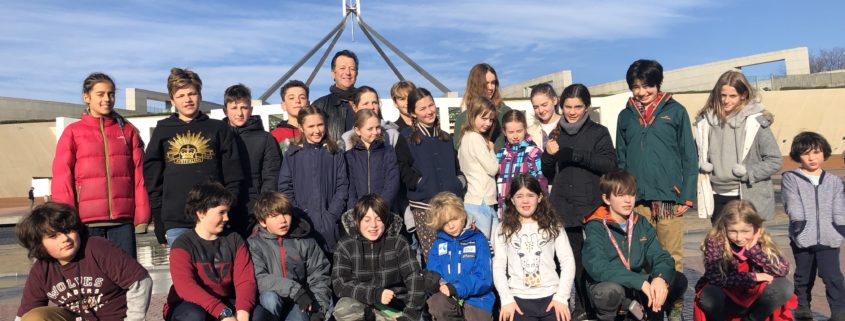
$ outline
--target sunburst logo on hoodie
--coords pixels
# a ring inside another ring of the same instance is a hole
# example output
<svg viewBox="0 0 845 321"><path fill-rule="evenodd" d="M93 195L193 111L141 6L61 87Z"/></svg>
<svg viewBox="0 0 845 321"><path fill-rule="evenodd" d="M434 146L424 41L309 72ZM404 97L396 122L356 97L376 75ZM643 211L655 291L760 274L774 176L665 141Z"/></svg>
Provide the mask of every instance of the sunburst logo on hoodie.
<svg viewBox="0 0 845 321"><path fill-rule="evenodd" d="M202 163L203 161L213 159L215 152L209 147L209 139L202 137L201 133L194 133L187 131L188 132L178 134L168 141L169 146L167 154L167 161L171 163L181 165Z"/></svg>

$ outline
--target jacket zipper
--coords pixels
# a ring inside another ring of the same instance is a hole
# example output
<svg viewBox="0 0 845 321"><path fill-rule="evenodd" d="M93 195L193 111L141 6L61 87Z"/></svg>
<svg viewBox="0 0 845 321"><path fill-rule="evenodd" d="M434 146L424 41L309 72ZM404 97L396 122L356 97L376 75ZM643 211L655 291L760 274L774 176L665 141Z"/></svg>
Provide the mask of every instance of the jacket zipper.
<svg viewBox="0 0 845 321"><path fill-rule="evenodd" d="M279 251L281 258L281 265L283 274L283 278L287 278L286 273L286 266L285 251L283 246L282 245L282 241L283 241L281 236L277 237L277 241L279 245L280 250Z"/></svg>
<svg viewBox="0 0 845 321"><path fill-rule="evenodd" d="M820 184L818 185L814 185L815 195L815 203L816 217L816 221L817 239L816 244L821 244L820 239L820 235L821 235L820 231L821 227L820 220L819 205L819 201L818 188Z"/></svg>
<svg viewBox="0 0 845 321"><path fill-rule="evenodd" d="M105 167L107 184L106 188L107 192L109 212L108 216L109 220L113 219L112 214L113 216L112 195L110 177L110 170L109 153L108 142L104 127L104 121L101 116L99 119L100 128L103 139L104 146L105 160Z"/></svg>
<svg viewBox="0 0 845 321"><path fill-rule="evenodd" d="M368 193L371 193L371 178L372 174L371 169L371 152L368 148L367 153L367 176L368 190L367 188Z"/></svg>

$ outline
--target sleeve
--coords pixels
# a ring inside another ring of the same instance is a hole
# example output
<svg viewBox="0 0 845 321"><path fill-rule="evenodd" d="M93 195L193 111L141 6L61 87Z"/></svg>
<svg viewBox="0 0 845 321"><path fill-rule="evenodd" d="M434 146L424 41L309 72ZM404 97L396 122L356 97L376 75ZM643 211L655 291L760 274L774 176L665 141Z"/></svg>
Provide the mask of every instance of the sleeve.
<svg viewBox="0 0 845 321"><path fill-rule="evenodd" d="M288 278L284 278L274 275L270 271L270 264L276 264L276 262L271 262L264 254L261 245L257 243L263 241L250 238L248 242L250 246L250 254L253 265L254 273L257 286L259 292L274 292L283 298L292 298L301 289L301 285L294 281Z"/></svg>
<svg viewBox="0 0 845 321"><path fill-rule="evenodd" d="M405 286L407 287L409 299L403 311L403 315L412 320L419 320L423 306L425 302L425 294L420 265L415 254L411 250L409 244L400 236L397 240L398 259L400 263L399 270L404 281Z"/></svg>
<svg viewBox="0 0 845 321"><path fill-rule="evenodd" d="M46 273L43 268L44 265L37 261L30 270L29 276L26 280L22 293L20 304L17 313L17 318L22 316L31 310L38 307L43 307L48 305L48 298L45 289L43 288L46 284L44 277Z"/></svg>
<svg viewBox="0 0 845 321"><path fill-rule="evenodd" d="M126 295L126 305L127 303L126 317L123 321L142 321L144 320L149 307L151 296L153 283L151 278L148 274L144 279L137 281L129 286Z"/></svg>
<svg viewBox="0 0 845 321"><path fill-rule="evenodd" d="M228 124L221 123L220 134L220 150L221 156L220 163L222 182L225 186L236 198L233 204L239 204L237 198L240 192L239 190L241 182L245 176L239 155L235 135L230 128Z"/></svg>
<svg viewBox="0 0 845 321"><path fill-rule="evenodd" d="M652 268L650 274L652 278L659 277L663 278L668 284L673 280L675 272L675 262L672 256L662 246L659 241L655 228L649 223L645 221L641 223L647 240L643 246L644 246L646 253L646 259ZM639 219L646 219L643 217L639 217ZM639 289L641 284L635 288Z"/></svg>
<svg viewBox="0 0 845 321"><path fill-rule="evenodd" d="M833 208L833 215L832 219L833 221L834 227L837 231L841 235L845 237L845 193L843 185L837 185L835 192L834 200L832 208Z"/></svg>
<svg viewBox="0 0 845 321"><path fill-rule="evenodd" d="M544 154L542 150L538 148L532 148L529 153L528 157L530 174L536 178L544 191L548 191L549 182L542 172L542 157ZM615 164L615 158L614 161Z"/></svg>
<svg viewBox="0 0 845 321"><path fill-rule="evenodd" d="M421 178L421 176L413 166L414 164L414 160L412 156L407 138L404 135L398 139L395 152L396 152L397 163L401 180L408 190L416 190L417 184Z"/></svg>
<svg viewBox="0 0 845 321"><path fill-rule="evenodd" d="M347 205L346 209L352 209L357 201L361 197L357 193L356 184L355 186L356 176L357 172L349 165L352 164L351 158L354 158L350 155L355 151L349 151L344 154L346 159L348 182Z"/></svg>
<svg viewBox="0 0 845 321"><path fill-rule="evenodd" d="M678 111L680 124L678 135L679 148L680 152L683 180L679 202L689 206L694 206L697 199L697 182L699 170L697 147L693 138L691 122L685 108L681 107ZM778 158L782 157L778 154Z"/></svg>
<svg viewBox="0 0 845 321"><path fill-rule="evenodd" d="M170 254L170 271L174 289L179 296L184 300L198 305L211 315L218 315L226 306L221 300L206 291L197 281L199 277L195 268L190 254L186 249L178 247L172 247Z"/></svg>
<svg viewBox="0 0 845 321"><path fill-rule="evenodd" d="M488 293L492 290L493 282L493 276L491 272L491 258L490 247L486 237L481 235L476 240L476 262L469 270L466 277L462 276L459 282L453 283L457 293L457 298L464 298L479 296ZM430 256L435 251L429 251Z"/></svg>
<svg viewBox="0 0 845 321"><path fill-rule="evenodd" d="M342 243L336 248L332 270L332 283L335 294L338 298L349 297L367 305L372 305L379 302L381 294L383 289L369 284L363 283L353 277L354 272L352 269L352 259L345 246Z"/></svg>
<svg viewBox="0 0 845 321"><path fill-rule="evenodd" d="M483 136L476 134L466 137L468 145L467 148L468 153L463 153L463 157L468 157L478 164L488 176L495 176L498 172L498 163L496 160L495 154L487 147L487 143Z"/></svg>
<svg viewBox="0 0 845 321"><path fill-rule="evenodd" d="M762 128L758 131L757 142L759 149L761 161L751 166L747 166L747 175L749 180L752 184L769 179L781 169L783 165L783 159L775 137L769 127Z"/></svg>
<svg viewBox="0 0 845 321"><path fill-rule="evenodd" d="M547 178L548 182L554 182L554 179L557 173L557 165L556 167L557 162L554 156L547 153L543 153L541 157L541 168L543 175Z"/></svg>
<svg viewBox="0 0 845 321"><path fill-rule="evenodd" d="M144 224L149 224L151 215L149 197L145 185L143 165L144 153L142 147L143 143L134 126L126 126L125 130L128 130L131 136L133 162L134 170L134 194L135 202L134 225L137 226Z"/></svg>
<svg viewBox="0 0 845 321"><path fill-rule="evenodd" d="M511 294L508 282L508 273L507 269L508 265L508 251L510 250L504 238L501 234L501 225L497 225L494 229L494 251L497 255L493 256L492 267L493 273L493 281L496 289L499 294L501 305L502 306L515 302L513 295Z"/></svg>
<svg viewBox="0 0 845 321"><path fill-rule="evenodd" d="M616 147L617 165L619 169L627 169L627 124L625 114L628 109L623 109L619 114L617 118L616 140L615 141Z"/></svg>
<svg viewBox="0 0 845 321"><path fill-rule="evenodd" d="M794 175L796 175L786 171L782 176L781 189L781 195L786 213L789 217L790 221L806 221L806 217L802 207L801 196L798 187L798 182ZM791 235L794 237L798 235Z"/></svg>
<svg viewBox="0 0 845 321"><path fill-rule="evenodd" d="M436 238L432 244L427 257L425 261L426 265L426 269L429 271L436 272L442 276L444 273L445 268L439 258L438 251L436 250L443 241ZM435 231L435 235L440 232Z"/></svg>
<svg viewBox="0 0 845 321"><path fill-rule="evenodd" d="M750 272L739 272L734 268L729 271L722 272L720 266L724 251L721 244L717 241L713 239L706 239L704 247L704 261L705 271L702 277L708 284L724 288L729 287L737 287L748 288L753 287L756 283L756 278L754 274Z"/></svg>
<svg viewBox="0 0 845 321"><path fill-rule="evenodd" d="M770 274L775 277L785 277L789 271L789 264L787 260L781 257L775 257L775 261L762 250L762 246L758 243L749 250L748 257L753 263L753 264L763 269L763 273Z"/></svg>
<svg viewBox="0 0 845 321"><path fill-rule="evenodd" d="M618 283L628 288L636 289L640 289L642 285L647 279L647 275L641 274L628 270L618 259L617 254L608 238L607 234L600 221L590 221L585 226L585 239L582 251L582 262L585 272L587 272L591 278L598 282L604 282L609 281Z"/></svg>
<svg viewBox="0 0 845 321"><path fill-rule="evenodd" d="M558 289L554 295L554 299L559 302L568 304L575 275L575 261L571 247L564 229L562 227L554 243L555 253L560 265L560 271ZM550 268L554 271L554 266Z"/></svg>
<svg viewBox="0 0 845 321"><path fill-rule="evenodd" d="M334 177L336 178L333 195L329 204L328 213L338 221L345 210L347 201L349 185L345 158L342 152L338 151L336 154L332 155L334 169Z"/></svg>
<svg viewBox="0 0 845 321"><path fill-rule="evenodd" d="M154 208L160 209L162 206L162 196L163 174L165 165L164 152L162 145L161 129L155 129L152 134L144 156L143 166L144 178L144 183L146 188L151 209ZM153 220L160 221L160 217L153 217ZM160 214L160 210L158 211L153 210L152 213L156 213Z"/></svg>
<svg viewBox="0 0 845 321"><path fill-rule="evenodd" d="M281 168L279 172L278 187L278 191L284 194L289 200L291 204L295 207L300 205L296 202L293 178L294 166L294 157L291 155L287 155L289 156L283 159Z"/></svg>
<svg viewBox="0 0 845 321"><path fill-rule="evenodd" d="M313 239L303 239L302 241L306 250L306 259L307 281L309 289L314 295L322 310L326 311L332 302L331 285L331 265L323 252Z"/></svg>
<svg viewBox="0 0 845 321"><path fill-rule="evenodd" d="M396 201L400 186L399 179L400 176L395 152L389 145L384 156L385 163L383 164L385 168L385 183L383 191L381 193L382 197L387 201L387 204L392 204Z"/></svg>
<svg viewBox="0 0 845 321"><path fill-rule="evenodd" d="M261 175L262 181L261 188L261 192L270 192L277 191L278 185L279 173L282 161L280 150L274 138L270 134L266 134L262 171Z"/></svg>
<svg viewBox="0 0 845 321"><path fill-rule="evenodd" d="M101 238L88 238L86 246L91 248L86 250L86 255L91 255L106 277L123 289L127 289L134 283L141 280L149 275L146 269L139 263L135 259L131 257L113 243Z"/></svg>
<svg viewBox="0 0 845 321"><path fill-rule="evenodd" d="M52 165L52 169L53 177L51 183L51 193L53 201L70 205L76 208L77 206L76 200L75 179L74 171L76 160L76 144L73 133L72 127L68 127L63 132L57 143L55 155Z"/></svg>
<svg viewBox="0 0 845 321"><path fill-rule="evenodd" d="M234 235L240 241L235 254L233 269L233 276L235 291L235 311L242 310L251 313L255 305L256 297L256 281L254 271L254 266L245 242L241 241L240 236ZM218 313L212 315L219 315Z"/></svg>
<svg viewBox="0 0 845 321"><path fill-rule="evenodd" d="M606 128L601 128L600 133L594 146L593 147L592 151L576 150L575 152L578 163L593 172L601 174L607 173L617 168L616 165L617 156L608 132Z"/></svg>

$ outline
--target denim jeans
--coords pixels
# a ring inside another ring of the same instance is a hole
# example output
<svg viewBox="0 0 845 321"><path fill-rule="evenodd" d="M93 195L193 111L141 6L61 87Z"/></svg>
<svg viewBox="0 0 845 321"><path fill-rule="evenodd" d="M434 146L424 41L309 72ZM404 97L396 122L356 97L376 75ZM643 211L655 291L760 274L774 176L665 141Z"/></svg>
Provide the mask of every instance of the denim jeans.
<svg viewBox="0 0 845 321"><path fill-rule="evenodd" d="M190 228L173 228L166 230L165 235L168 243L168 246L172 246L172 245L176 239L177 238L183 234L191 230Z"/></svg>
<svg viewBox="0 0 845 321"><path fill-rule="evenodd" d="M307 312L303 312L301 308L296 304L292 302L285 302L276 292L261 292L258 300L261 306L271 314L275 320L296 321L309 321L309 316Z"/></svg>
<svg viewBox="0 0 845 321"><path fill-rule="evenodd" d="M489 240L493 230L493 227L499 223L497 214L491 205L487 205L483 202L479 205L465 203L464 207L470 217L471 216L474 221L476 228Z"/></svg>
<svg viewBox="0 0 845 321"><path fill-rule="evenodd" d="M120 248L132 258L137 260L136 251L136 241L134 232L135 232L133 224L129 223L116 226L98 227L87 227L88 234L91 236L97 236L105 238L112 242Z"/></svg>

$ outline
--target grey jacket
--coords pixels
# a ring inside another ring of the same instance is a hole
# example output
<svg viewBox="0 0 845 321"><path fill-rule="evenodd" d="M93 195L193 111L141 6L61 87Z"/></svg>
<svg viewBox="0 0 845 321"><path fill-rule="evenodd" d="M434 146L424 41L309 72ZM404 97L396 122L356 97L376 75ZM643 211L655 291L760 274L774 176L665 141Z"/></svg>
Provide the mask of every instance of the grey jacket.
<svg viewBox="0 0 845 321"><path fill-rule="evenodd" d="M845 192L842 180L837 176L822 172L818 186L814 186L809 179L802 174L800 168L782 174L782 197L786 211L790 218L790 238L799 247L804 248L817 245L838 248L842 243L845 232Z"/></svg>
<svg viewBox="0 0 845 321"><path fill-rule="evenodd" d="M763 109L761 104L753 103L745 108L756 111L752 114L745 115L746 118L742 137L738 144L741 163L745 170L744 175L738 176L739 190L741 199L747 200L753 203L761 217L767 220L774 218L775 207L774 192L771 176L775 174L781 169L783 162L779 147L770 127L773 122L773 115ZM713 164L702 164L702 171L709 174L713 169ZM714 129L713 121L697 121L697 126L704 125L710 125ZM708 116L708 120L716 118ZM716 142L710 141L711 145Z"/></svg>
<svg viewBox="0 0 845 321"><path fill-rule="evenodd" d="M388 144L392 147L396 148L396 143L399 137L398 125L390 121L382 120L381 119L380 126L382 129L382 136L387 144ZM354 146L352 142L352 136L354 132L354 129L342 133L341 138L342 139L337 142L341 148L345 151L351 150Z"/></svg>
<svg viewBox="0 0 845 321"><path fill-rule="evenodd" d="M311 229L310 224L305 220L295 217L287 235L283 237L278 236L269 232L264 228L259 226L253 234L247 239L253 264L259 292L274 292L284 299L295 302L301 295L305 295L306 289L311 292L319 307L319 313L325 314L332 301L331 282L331 266L329 262L315 240L309 236Z"/></svg>

